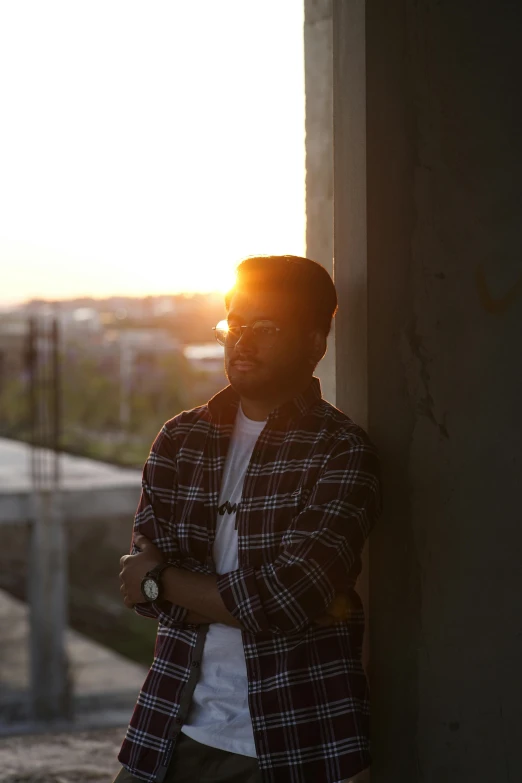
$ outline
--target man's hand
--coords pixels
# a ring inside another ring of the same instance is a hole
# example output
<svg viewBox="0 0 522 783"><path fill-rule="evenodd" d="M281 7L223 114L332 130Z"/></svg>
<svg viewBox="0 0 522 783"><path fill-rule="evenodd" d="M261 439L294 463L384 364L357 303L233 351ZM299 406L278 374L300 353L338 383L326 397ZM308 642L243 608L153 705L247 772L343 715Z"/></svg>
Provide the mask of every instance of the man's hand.
<svg viewBox="0 0 522 783"><path fill-rule="evenodd" d="M328 606L326 614L320 617L316 618L313 622L318 625L324 627L330 626L337 622L347 619L350 613L350 607L348 599L346 595L342 593L338 593L334 598L330 605Z"/></svg>
<svg viewBox="0 0 522 783"><path fill-rule="evenodd" d="M121 584L120 589L125 606L129 608L133 608L135 604L145 602L141 589L141 582L146 573L166 559L164 553L155 546L151 541L141 534L134 536L134 545L139 548L140 552L134 555L124 555L120 560L121 571L119 575Z"/></svg>

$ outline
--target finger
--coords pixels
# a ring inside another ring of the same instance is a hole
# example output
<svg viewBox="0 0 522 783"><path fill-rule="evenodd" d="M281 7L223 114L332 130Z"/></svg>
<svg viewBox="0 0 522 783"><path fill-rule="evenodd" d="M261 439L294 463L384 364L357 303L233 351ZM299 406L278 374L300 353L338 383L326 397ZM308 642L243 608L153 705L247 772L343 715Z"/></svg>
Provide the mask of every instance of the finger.
<svg viewBox="0 0 522 783"><path fill-rule="evenodd" d="M130 555L123 555L120 559L120 566L123 568L128 557L130 557Z"/></svg>
<svg viewBox="0 0 522 783"><path fill-rule="evenodd" d="M123 600L124 605L128 608L133 608L134 604L130 601L127 594L126 589L124 584L123 583L120 587L120 593L122 594Z"/></svg>
<svg viewBox="0 0 522 783"><path fill-rule="evenodd" d="M350 608L349 603L348 597L344 594L337 594L327 609L327 613L332 616L341 619L345 619L348 617Z"/></svg>
<svg viewBox="0 0 522 783"><path fill-rule="evenodd" d="M138 547L142 552L144 548L146 548L150 543L151 545L151 541L142 534L139 533L134 536L134 545Z"/></svg>

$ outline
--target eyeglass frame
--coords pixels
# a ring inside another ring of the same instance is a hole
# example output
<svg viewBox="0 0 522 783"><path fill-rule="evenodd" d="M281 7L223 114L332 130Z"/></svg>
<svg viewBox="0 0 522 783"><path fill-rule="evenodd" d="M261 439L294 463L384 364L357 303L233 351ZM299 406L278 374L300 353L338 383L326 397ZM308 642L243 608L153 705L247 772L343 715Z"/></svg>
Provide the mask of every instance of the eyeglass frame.
<svg viewBox="0 0 522 783"><path fill-rule="evenodd" d="M243 338L244 330L249 329L253 330L256 325L257 324L265 322L274 323L267 319L260 319L255 321L250 325L234 325L233 327L229 327L229 329L235 329L239 328L241 330L238 338L233 345L237 345L238 342ZM224 347L228 346L227 345L226 341L221 343L217 336L218 325L211 328L214 332L217 342ZM276 333L281 332L281 328L276 326L272 326ZM253 339L256 340L255 335L253 335ZM274 338L277 339L277 336Z"/></svg>

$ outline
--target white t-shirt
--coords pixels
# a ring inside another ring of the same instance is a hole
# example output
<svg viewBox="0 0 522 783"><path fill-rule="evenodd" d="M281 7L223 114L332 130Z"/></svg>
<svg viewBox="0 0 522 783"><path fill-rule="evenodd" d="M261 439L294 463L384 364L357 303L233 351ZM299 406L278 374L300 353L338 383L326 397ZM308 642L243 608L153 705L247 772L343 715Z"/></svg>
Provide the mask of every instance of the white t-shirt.
<svg viewBox="0 0 522 783"><path fill-rule="evenodd" d="M203 652L199 682L196 686L188 716L181 730L191 738L205 745L248 756L257 757L247 696L247 675L241 630L225 624L211 623L208 629ZM213 553L217 573L221 574L238 569L238 541L235 527L236 515L241 498L245 474L256 442L265 425L264 421L254 421L247 418L240 407L238 411L224 469L219 502Z"/></svg>

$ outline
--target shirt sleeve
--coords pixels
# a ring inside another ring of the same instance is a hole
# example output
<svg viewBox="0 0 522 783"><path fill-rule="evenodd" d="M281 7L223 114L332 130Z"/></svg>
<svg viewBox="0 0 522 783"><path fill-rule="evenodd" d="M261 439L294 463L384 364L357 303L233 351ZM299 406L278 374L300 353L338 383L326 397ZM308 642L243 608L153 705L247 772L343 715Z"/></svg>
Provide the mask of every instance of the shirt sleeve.
<svg viewBox="0 0 522 783"><path fill-rule="evenodd" d="M134 544L134 536L140 533L152 541L167 557L168 561L177 567L183 567L173 521L177 481L175 457L175 446L172 435L168 428L164 425L155 439L143 470L141 495L134 521L131 554L135 554L139 551ZM165 600L135 604L134 608L137 614L156 619L169 626L182 624L187 614L187 609Z"/></svg>
<svg viewBox="0 0 522 783"><path fill-rule="evenodd" d="M249 633L269 632L286 635L304 630L314 618L323 615L336 594L353 588L361 567L361 554L366 539L380 512L381 506L379 458L371 442L358 435L337 439L303 510L292 519L284 536L280 553L273 563L264 564L259 568L248 566L218 576L217 585L226 607Z"/></svg>

